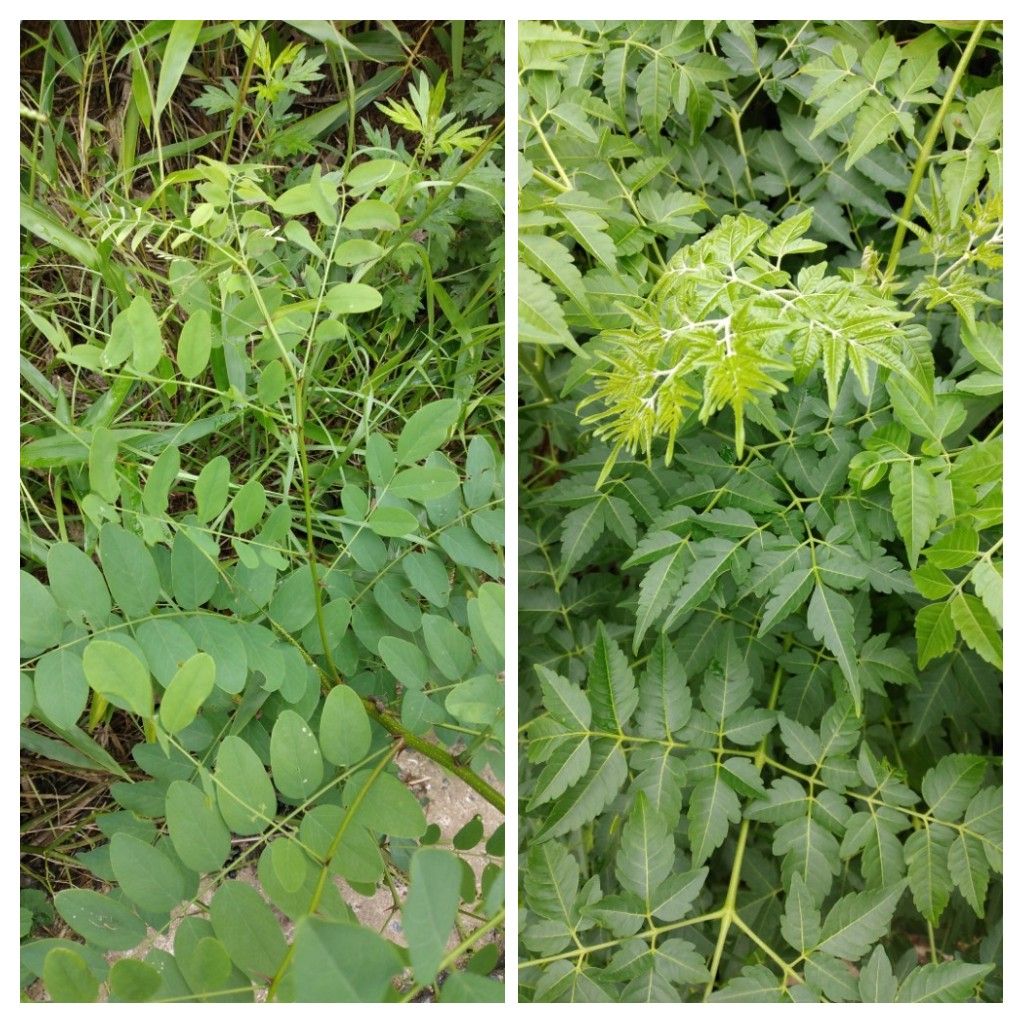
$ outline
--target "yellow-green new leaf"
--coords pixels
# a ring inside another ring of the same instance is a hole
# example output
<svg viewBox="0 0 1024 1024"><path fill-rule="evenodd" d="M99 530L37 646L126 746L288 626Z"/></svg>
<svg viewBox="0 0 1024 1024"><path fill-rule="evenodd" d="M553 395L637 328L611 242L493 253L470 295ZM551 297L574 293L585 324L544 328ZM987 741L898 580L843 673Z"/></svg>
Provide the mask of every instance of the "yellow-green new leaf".
<svg viewBox="0 0 1024 1024"><path fill-rule="evenodd" d="M90 687L116 707L129 711L147 719L153 717L153 698L152 683L148 667L140 661L138 657L121 644L103 640L93 640L86 646L83 656L83 668Z"/></svg>
<svg viewBox="0 0 1024 1024"><path fill-rule="evenodd" d="M193 722L200 708L213 691L216 677L216 666L213 658L207 653L199 652L191 657L178 669L163 695L160 706L160 721L164 729L172 735L177 735Z"/></svg>

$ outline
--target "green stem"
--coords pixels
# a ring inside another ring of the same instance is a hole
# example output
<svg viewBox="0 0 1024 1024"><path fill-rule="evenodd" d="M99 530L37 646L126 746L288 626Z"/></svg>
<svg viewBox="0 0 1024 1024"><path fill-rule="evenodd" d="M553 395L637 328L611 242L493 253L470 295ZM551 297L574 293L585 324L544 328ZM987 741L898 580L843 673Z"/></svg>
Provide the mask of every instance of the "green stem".
<svg viewBox="0 0 1024 1024"><path fill-rule="evenodd" d="M302 496L304 511L308 563L312 579L315 613L325 661L332 682L338 682L338 674L333 659L325 622L313 523L313 515L309 476L309 467L304 428L305 420L305 377L297 383L295 395L295 420L296 444L300 462Z"/></svg>
<svg viewBox="0 0 1024 1024"><path fill-rule="evenodd" d="M254 63L255 46L253 46L248 53L241 80L239 84L235 105L230 122L222 158L225 163L229 161L234 138L237 126L241 118L244 103L248 90ZM262 32L262 22L258 31Z"/></svg>
<svg viewBox="0 0 1024 1024"><path fill-rule="evenodd" d="M505 805L504 796L468 767L462 764L452 755L441 747L426 740L407 729L396 717L382 710L370 699L364 697L364 705L371 718L394 736L403 740L404 745L423 754L450 773L458 778L480 795L504 815Z"/></svg>
<svg viewBox="0 0 1024 1024"><path fill-rule="evenodd" d="M505 909L503 908L474 931L443 959L437 970L438 976L450 967L478 941L499 926L505 917ZM402 996L400 1002L411 1002L427 985L419 985L410 990Z"/></svg>
<svg viewBox="0 0 1024 1024"><path fill-rule="evenodd" d="M721 910L721 920L718 937L709 970L710 976L704 991L704 1001L708 999L714 987L729 930L732 924L736 923L735 908L746 845L749 833L750 819L743 819L737 841L737 846L725 900Z"/></svg>
<svg viewBox="0 0 1024 1024"><path fill-rule="evenodd" d="M782 969L784 973L797 982L802 982L800 975L770 946L755 932L743 920L738 914L733 913L733 921L738 929L746 934L748 938Z"/></svg>
<svg viewBox="0 0 1024 1024"><path fill-rule="evenodd" d="M546 153L567 191L573 190L573 185L551 147L547 140L540 123L531 111L529 118Z"/></svg>
<svg viewBox="0 0 1024 1024"><path fill-rule="evenodd" d="M528 358L522 360L521 364L535 384L547 402L551 404L557 403L558 400L544 376L542 372L542 367L533 363Z"/></svg>
<svg viewBox="0 0 1024 1024"><path fill-rule="evenodd" d="M725 900L721 909L721 921L719 933L710 967L710 977L704 991L704 1002L708 999L714 988L729 929L734 923L742 928L736 913L736 902L746 845L750 828L750 819L744 818L741 823L737 841L737 846ZM783 672L781 665L777 665L768 705L768 710L773 710L777 702L781 687ZM762 740L755 755L754 763L759 773L765 762L768 736ZM788 636L783 640L783 652L788 651L792 641L792 637Z"/></svg>
<svg viewBox="0 0 1024 1024"><path fill-rule="evenodd" d="M891 281L895 272L911 216L916 195L922 181L934 145L961 81L966 73L969 62L988 23L983 20L978 22L967 44L955 69L940 106L927 132L916 161L894 237L887 263L883 281L887 283Z"/></svg>
<svg viewBox="0 0 1024 1024"><path fill-rule="evenodd" d="M652 927L628 937L623 937L587 946L580 946L556 954L521 962L519 968L543 966L558 960L584 956L620 945L627 941L652 938L668 932L720 919L722 915L721 909L662 926Z"/></svg>
<svg viewBox="0 0 1024 1024"><path fill-rule="evenodd" d="M323 863L306 916L313 914L319 904L326 883L331 874L330 864L349 826L354 819L367 794L375 782L397 753L396 747L390 747L372 770L347 809L329 846L323 857ZM290 945L268 988L266 1001L271 1003L294 956L295 945L294 940Z"/></svg>
<svg viewBox="0 0 1024 1024"><path fill-rule="evenodd" d="M927 930L928 934L930 955L932 963L937 965L939 962L936 946L934 930L933 924L930 920L926 919Z"/></svg>

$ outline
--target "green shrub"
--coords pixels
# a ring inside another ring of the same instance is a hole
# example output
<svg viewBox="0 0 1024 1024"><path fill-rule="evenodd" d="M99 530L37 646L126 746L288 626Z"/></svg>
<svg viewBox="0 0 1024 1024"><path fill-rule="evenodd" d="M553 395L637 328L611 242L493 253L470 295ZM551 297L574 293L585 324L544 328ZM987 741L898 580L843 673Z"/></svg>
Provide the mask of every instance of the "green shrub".
<svg viewBox="0 0 1024 1024"><path fill-rule="evenodd" d="M521 998L540 1001L998 1001L1001 997L1001 263L1001 29L987 23L591 22L524 25L520 35L520 351L521 369L520 712L522 733Z"/></svg>
<svg viewBox="0 0 1024 1024"><path fill-rule="evenodd" d="M471 817L454 836L442 836L398 770L397 753L414 749L500 810L503 757L503 546L500 333L502 186L499 120L465 79L500 80L500 26L420 26L437 60L417 57L425 39L390 23L356 33L335 22L257 24L152 22L130 34L121 22L55 24L26 48L26 125L34 135L23 165L22 743L27 784L22 915L22 986L40 976L52 1000L177 1001L357 1001L501 999L492 971L503 921L503 829ZM104 125L78 119L79 106L130 78L120 148L85 144ZM335 881L366 898L383 891L396 918L385 936L362 924ZM174 934L169 949L152 948L151 932ZM105 952L137 951L108 968ZM409 948L389 940L399 924Z"/></svg>

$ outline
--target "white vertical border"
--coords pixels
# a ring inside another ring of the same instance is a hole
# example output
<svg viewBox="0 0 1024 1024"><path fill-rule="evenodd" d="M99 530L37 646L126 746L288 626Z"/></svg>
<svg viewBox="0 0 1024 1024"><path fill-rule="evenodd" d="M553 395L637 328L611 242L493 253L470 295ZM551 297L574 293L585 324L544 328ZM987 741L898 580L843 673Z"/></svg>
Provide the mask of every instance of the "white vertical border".
<svg viewBox="0 0 1024 1024"><path fill-rule="evenodd" d="M1024 355L1017 341L1021 321L1016 281L1008 291L1005 285L1019 273L1019 244L1015 238L1019 227L1019 133L1024 122L1016 57L1022 52L1017 38L1024 25L1024 20L997 10L1004 20L1004 78L1004 221L1008 238L1003 274L1004 318L1004 399L1003 411L1004 456L1003 469L1004 507L1004 620L1010 628L1004 629L1003 712L1004 841L1003 920L1010 925L1005 929L1002 956L1004 1006L1021 1002L1021 977L1013 969L1021 950L1019 915L1021 906L1019 873L1024 867L1021 855L1021 786L1020 757L1015 744L1022 725L1022 700L1018 679L1020 674L1022 634L1019 628L1024 584L1018 555L1021 526L1021 463L1016 462L1022 443L1020 417L1014 402L1006 403L1006 392L1015 397L1024 379Z"/></svg>
<svg viewBox="0 0 1024 1024"><path fill-rule="evenodd" d="M504 329L505 471L504 483L505 501L505 787L506 805L505 894L505 1004L516 1005L518 989L518 602L518 342L516 329L518 300L517 255L518 166L517 71L517 21L510 15L504 22L505 60L505 260Z"/></svg>

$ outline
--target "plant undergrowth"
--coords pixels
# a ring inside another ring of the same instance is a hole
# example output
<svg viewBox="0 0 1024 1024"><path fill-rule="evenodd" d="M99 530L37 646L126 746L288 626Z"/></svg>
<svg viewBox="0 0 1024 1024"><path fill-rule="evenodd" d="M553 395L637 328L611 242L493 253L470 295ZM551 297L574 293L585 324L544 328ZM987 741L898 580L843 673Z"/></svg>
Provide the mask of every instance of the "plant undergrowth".
<svg viewBox="0 0 1024 1024"><path fill-rule="evenodd" d="M520 26L520 468L521 998L529 1001L784 1002L1001 1000L1002 164L1001 26L992 23L750 22L531 22Z"/></svg>
<svg viewBox="0 0 1024 1024"><path fill-rule="evenodd" d="M21 503L22 997L63 1001L486 1001L503 998L493 974L502 954L504 826L485 830L479 813L443 837L397 769L400 750L415 750L500 811L503 756L502 24L487 23L102 21L22 23L21 162ZM385 891L403 943L363 926L349 903Z"/></svg>

